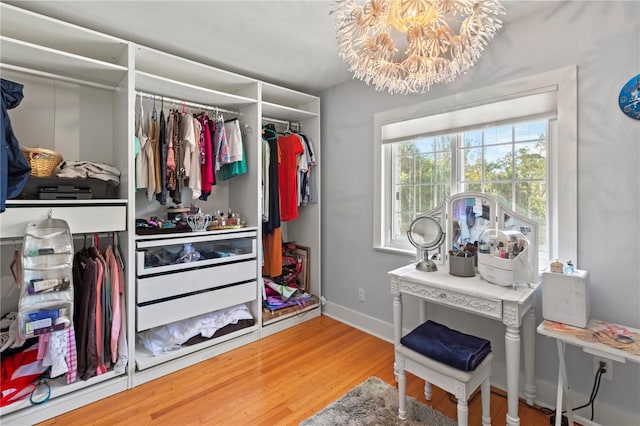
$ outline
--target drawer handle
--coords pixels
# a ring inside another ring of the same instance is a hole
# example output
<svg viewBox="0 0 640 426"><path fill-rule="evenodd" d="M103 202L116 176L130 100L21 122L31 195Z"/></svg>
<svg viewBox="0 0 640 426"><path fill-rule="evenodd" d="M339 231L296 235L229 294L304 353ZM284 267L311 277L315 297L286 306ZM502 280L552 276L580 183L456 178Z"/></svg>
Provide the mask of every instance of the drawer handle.
<svg viewBox="0 0 640 426"><path fill-rule="evenodd" d="M446 293L440 293L439 297L444 299L447 296Z"/></svg>

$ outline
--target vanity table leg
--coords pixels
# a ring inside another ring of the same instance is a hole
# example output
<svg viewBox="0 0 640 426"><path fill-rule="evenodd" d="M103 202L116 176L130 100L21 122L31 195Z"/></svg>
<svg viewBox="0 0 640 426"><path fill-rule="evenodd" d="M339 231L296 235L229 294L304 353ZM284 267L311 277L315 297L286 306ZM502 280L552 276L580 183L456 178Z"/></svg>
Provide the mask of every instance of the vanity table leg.
<svg viewBox="0 0 640 426"><path fill-rule="evenodd" d="M532 306L523 317L522 328L523 342L525 377L525 383L524 390L526 401L529 406L533 406L535 402L536 392L534 369L535 365L535 311Z"/></svg>
<svg viewBox="0 0 640 426"><path fill-rule="evenodd" d="M402 336L402 315L403 311L402 298L402 294L399 292L393 294L393 313L394 335L394 346L396 347L400 345L400 340ZM394 363L394 375L397 383L399 379L398 372L398 367L397 354Z"/></svg>
<svg viewBox="0 0 640 426"><path fill-rule="evenodd" d="M520 420L518 415L519 389L520 353L520 336L518 327L509 325L506 328L505 341L507 388L507 399L508 409L506 417L506 422L508 426L520 426Z"/></svg>

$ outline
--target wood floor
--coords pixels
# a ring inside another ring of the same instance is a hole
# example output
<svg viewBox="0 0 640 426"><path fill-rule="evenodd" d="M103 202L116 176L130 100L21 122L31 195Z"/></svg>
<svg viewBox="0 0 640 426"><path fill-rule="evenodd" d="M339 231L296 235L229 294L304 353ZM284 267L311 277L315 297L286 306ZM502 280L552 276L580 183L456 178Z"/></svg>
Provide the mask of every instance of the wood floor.
<svg viewBox="0 0 640 426"><path fill-rule="evenodd" d="M197 425L296 425L371 376L376 376L395 386L393 371L393 346L389 343L330 318L322 316L303 324L169 375L44 422L42 425ZM456 407L446 393L433 386L433 401L426 402L422 393L423 382L407 373L407 393L452 418L456 417ZM521 426L549 425L549 417L521 402L519 407ZM491 399L492 425L505 425L506 399L494 393ZM480 396L473 399L469 406L470 425L480 425Z"/></svg>

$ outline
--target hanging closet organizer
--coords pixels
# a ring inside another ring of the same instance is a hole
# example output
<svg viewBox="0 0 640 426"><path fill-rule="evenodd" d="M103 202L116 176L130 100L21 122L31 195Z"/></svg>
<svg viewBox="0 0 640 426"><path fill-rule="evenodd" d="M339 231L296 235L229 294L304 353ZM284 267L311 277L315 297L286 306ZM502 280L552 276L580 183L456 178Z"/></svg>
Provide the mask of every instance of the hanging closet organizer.
<svg viewBox="0 0 640 426"><path fill-rule="evenodd" d="M64 220L49 218L44 220L29 222L27 225L22 248L22 266L23 272L18 309L19 329L21 337L28 338L54 331L66 329L71 325L73 318L73 277L72 273L73 257L73 241L68 223Z"/></svg>

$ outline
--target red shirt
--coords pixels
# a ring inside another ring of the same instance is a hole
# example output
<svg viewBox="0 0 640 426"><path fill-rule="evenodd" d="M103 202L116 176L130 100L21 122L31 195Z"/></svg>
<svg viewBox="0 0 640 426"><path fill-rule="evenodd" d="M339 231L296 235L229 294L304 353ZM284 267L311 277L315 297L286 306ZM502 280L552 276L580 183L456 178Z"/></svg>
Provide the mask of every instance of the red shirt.
<svg viewBox="0 0 640 426"><path fill-rule="evenodd" d="M279 135L277 140L280 152L279 179L281 221L288 221L296 219L298 215L297 180L297 156L305 151L301 144L300 137L294 134Z"/></svg>

